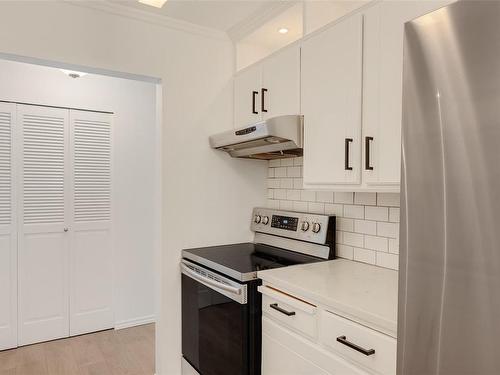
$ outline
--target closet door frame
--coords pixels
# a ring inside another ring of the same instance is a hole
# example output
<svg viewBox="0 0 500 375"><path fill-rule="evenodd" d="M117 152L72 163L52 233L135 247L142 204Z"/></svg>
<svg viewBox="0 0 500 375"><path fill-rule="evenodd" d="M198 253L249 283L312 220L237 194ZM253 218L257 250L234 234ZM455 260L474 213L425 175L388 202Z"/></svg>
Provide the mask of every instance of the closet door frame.
<svg viewBox="0 0 500 375"><path fill-rule="evenodd" d="M0 102L0 112L10 114L10 154L9 158L10 178L10 224L0 224L0 279L2 283L0 287L1 294L0 295L2 305L0 313L0 350L3 350L17 347L18 343L18 281L17 250L18 235L17 224L18 220L17 199L16 193L18 168L17 147L18 147L16 127L17 122L16 103ZM4 240L9 244L3 248L2 243ZM7 280L2 279L6 276Z"/></svg>

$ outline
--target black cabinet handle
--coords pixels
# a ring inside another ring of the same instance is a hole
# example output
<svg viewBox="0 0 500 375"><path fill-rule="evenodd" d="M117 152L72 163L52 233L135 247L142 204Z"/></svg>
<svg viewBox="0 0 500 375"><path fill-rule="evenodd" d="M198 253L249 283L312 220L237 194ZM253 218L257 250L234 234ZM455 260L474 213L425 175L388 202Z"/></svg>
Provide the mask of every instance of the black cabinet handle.
<svg viewBox="0 0 500 375"><path fill-rule="evenodd" d="M252 113L254 114L258 114L258 112L256 110L256 96L259 94L258 91L252 91Z"/></svg>
<svg viewBox="0 0 500 375"><path fill-rule="evenodd" d="M278 311L279 312L288 316L292 316L296 314L294 311L289 311L285 310L280 307L279 307L277 303L270 304L270 306L273 309Z"/></svg>
<svg viewBox="0 0 500 375"><path fill-rule="evenodd" d="M350 143L354 142L352 138L346 138L345 141L345 170L351 170L354 168L350 167L349 157L350 151L349 153Z"/></svg>
<svg viewBox="0 0 500 375"><path fill-rule="evenodd" d="M366 138L365 136L365 169L368 170L373 170L373 168L374 167L370 166L370 145L374 138L372 137L367 136Z"/></svg>
<svg viewBox="0 0 500 375"><path fill-rule="evenodd" d="M337 341L367 356L369 356L375 354L375 350L373 349L366 349L359 346L347 340L346 336L340 336L336 338L336 342Z"/></svg>
<svg viewBox="0 0 500 375"><path fill-rule="evenodd" d="M265 110L265 93L269 91L265 88L262 88L261 91L261 111L264 112L268 112L266 108Z"/></svg>

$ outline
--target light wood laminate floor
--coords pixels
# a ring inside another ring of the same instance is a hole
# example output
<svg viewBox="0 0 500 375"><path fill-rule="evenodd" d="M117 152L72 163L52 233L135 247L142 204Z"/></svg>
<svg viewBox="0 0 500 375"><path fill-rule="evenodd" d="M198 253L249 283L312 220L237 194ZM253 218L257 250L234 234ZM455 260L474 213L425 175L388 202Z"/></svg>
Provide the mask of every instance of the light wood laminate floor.
<svg viewBox="0 0 500 375"><path fill-rule="evenodd" d="M0 352L0 375L154 375L155 347L155 339L154 324L150 324L116 331L111 330L37 344Z"/></svg>

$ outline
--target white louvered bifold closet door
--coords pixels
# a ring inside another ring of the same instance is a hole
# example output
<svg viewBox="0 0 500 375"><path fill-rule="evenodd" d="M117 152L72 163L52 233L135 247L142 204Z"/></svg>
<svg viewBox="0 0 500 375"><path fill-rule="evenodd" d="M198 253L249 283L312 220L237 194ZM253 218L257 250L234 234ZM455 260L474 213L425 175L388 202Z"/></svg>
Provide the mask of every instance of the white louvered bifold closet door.
<svg viewBox="0 0 500 375"><path fill-rule="evenodd" d="M18 105L17 122L20 133L20 144L19 155L21 171L19 198L20 213L19 236L19 346L69 336L69 253L70 195L68 110L63 109L23 105Z"/></svg>
<svg viewBox="0 0 500 375"><path fill-rule="evenodd" d="M17 246L16 207L14 194L15 178L15 159L13 154L15 114L15 104L7 103L0 103L0 350L16 347L17 343Z"/></svg>
<svg viewBox="0 0 500 375"><path fill-rule="evenodd" d="M71 281L70 304L70 336L114 327L114 319L112 305L112 278L111 217L111 114L72 110L70 114L72 169L72 185L73 199L71 241L71 258L70 275Z"/></svg>

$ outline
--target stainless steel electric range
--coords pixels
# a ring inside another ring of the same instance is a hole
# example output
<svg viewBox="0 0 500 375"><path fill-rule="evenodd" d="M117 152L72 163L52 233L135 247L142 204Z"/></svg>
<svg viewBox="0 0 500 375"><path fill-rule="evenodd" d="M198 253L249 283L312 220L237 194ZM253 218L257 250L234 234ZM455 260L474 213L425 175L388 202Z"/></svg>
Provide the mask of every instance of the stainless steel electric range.
<svg viewBox="0 0 500 375"><path fill-rule="evenodd" d="M256 208L253 211L251 227L255 234L252 242L183 250L181 267L182 271L182 351L184 359L201 375L253 375L260 374L261 360L261 297L257 290L260 280L257 279L257 271L334 259L336 221L334 216Z"/></svg>

